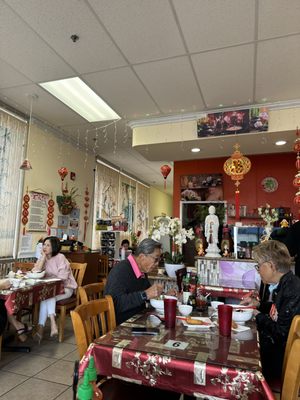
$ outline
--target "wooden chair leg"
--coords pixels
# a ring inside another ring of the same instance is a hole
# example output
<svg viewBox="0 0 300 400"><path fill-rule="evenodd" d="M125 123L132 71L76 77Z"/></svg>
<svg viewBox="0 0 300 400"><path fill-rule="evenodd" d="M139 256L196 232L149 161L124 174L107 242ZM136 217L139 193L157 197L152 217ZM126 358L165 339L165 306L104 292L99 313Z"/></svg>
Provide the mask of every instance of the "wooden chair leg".
<svg viewBox="0 0 300 400"><path fill-rule="evenodd" d="M63 342L64 338L65 319L66 317L66 307L64 306L62 306L60 312L60 314L59 319L60 317L59 324L59 342Z"/></svg>
<svg viewBox="0 0 300 400"><path fill-rule="evenodd" d="M39 311L39 303L35 303L33 306L33 317L32 317L33 319L32 324L33 322L33 326L37 327L38 323Z"/></svg>
<svg viewBox="0 0 300 400"><path fill-rule="evenodd" d="M2 335L0 335L0 361L1 359L2 345Z"/></svg>

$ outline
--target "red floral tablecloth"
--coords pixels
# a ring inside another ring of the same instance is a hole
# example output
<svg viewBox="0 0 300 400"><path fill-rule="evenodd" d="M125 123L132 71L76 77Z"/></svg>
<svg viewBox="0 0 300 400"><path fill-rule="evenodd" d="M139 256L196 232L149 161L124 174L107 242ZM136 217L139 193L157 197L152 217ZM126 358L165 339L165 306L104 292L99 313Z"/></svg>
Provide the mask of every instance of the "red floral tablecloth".
<svg viewBox="0 0 300 400"><path fill-rule="evenodd" d="M138 315L127 321L111 332L96 340L88 349L80 364L81 375L91 355L95 357L95 363L99 374L132 381L138 384L147 385L195 396L202 394L208 399L212 398L252 400L261 399L274 399L273 395L261 373L257 340L256 330L254 325L242 334L232 334L232 338L225 338L219 335L217 329L194 331L185 329L179 320L175 329L165 329L161 323L160 334L153 336L133 336L130 329L134 326L147 326L151 323L147 315ZM186 348L178 349L179 345Z"/></svg>
<svg viewBox="0 0 300 400"><path fill-rule="evenodd" d="M21 288L9 290L0 290L0 299L5 299L5 304L8 314L13 314L24 308L26 308L43 300L56 296L56 295L64 293L63 281L59 280L52 281L42 280L33 285L27 286Z"/></svg>
<svg viewBox="0 0 300 400"><path fill-rule="evenodd" d="M201 285L201 290L205 292L210 293L212 297L226 297L241 299L246 296L256 293L256 290L237 288L223 286L209 285L202 284L204 285Z"/></svg>

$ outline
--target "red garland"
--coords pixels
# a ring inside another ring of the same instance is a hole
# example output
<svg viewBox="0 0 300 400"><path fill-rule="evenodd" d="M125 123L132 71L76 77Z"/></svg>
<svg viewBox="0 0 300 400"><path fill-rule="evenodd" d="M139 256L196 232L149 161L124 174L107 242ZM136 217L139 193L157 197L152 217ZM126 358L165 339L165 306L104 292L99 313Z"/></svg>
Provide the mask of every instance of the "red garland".
<svg viewBox="0 0 300 400"><path fill-rule="evenodd" d="M23 206L22 217L23 231L23 235L27 234L26 233L26 224L28 223L29 209L30 196L28 194L28 189L27 187L26 193L23 198Z"/></svg>
<svg viewBox="0 0 300 400"><path fill-rule="evenodd" d="M50 228L53 224L54 214L54 203L55 205L53 198L52 200L52 195L51 193L51 197L48 202L48 207L47 220L48 229L47 231L49 236L50 234Z"/></svg>
<svg viewBox="0 0 300 400"><path fill-rule="evenodd" d="M87 227L89 219L88 215L89 201L90 200L89 195L88 187L86 186L84 201L85 199L84 208L85 206L84 224L84 237L83 239L85 242L86 236Z"/></svg>

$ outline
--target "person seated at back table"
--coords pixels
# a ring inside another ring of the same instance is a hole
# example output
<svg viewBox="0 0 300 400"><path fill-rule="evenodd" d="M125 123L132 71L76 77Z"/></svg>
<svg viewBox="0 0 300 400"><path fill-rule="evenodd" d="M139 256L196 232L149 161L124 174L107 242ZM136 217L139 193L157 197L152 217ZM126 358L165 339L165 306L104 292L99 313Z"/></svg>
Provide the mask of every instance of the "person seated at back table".
<svg viewBox="0 0 300 400"><path fill-rule="evenodd" d="M130 244L128 239L123 239L121 243L121 246L119 250L119 255L121 259L122 257L122 251L124 251L125 257L125 258L129 255L132 250L129 246Z"/></svg>
<svg viewBox="0 0 300 400"><path fill-rule="evenodd" d="M151 285L146 274L153 270L159 263L162 251L160 243L149 238L142 241L137 248L134 255L129 255L127 259L123 260L113 267L108 276L105 291L105 295L111 295L114 302L117 324L120 324L145 308L146 301L158 297L163 291L163 286L156 284ZM175 290L171 289L169 294L176 294Z"/></svg>
<svg viewBox="0 0 300 400"><path fill-rule="evenodd" d="M257 269L264 284L269 284L268 289L271 294L269 299L260 303L258 299L250 298L244 299L240 304L252 305L258 308L253 311L256 318L256 322L259 335L261 358L263 373L267 379L281 377L284 353L289 330L292 320L295 315L300 314L300 279L291 272L291 259L287 247L281 242L274 240L270 240L259 244L253 248L252 257L258 264Z"/></svg>
<svg viewBox="0 0 300 400"><path fill-rule="evenodd" d="M17 318L13 315L7 315L7 313L4 300L0 299L0 335L2 334L6 326L7 321L7 319L12 326L16 329L17 337L21 342L24 342L28 339L27 334L31 332L31 328L28 328L27 324L25 324L17 320ZM10 280L8 279L0 279L0 290L5 290L10 289L11 285Z"/></svg>

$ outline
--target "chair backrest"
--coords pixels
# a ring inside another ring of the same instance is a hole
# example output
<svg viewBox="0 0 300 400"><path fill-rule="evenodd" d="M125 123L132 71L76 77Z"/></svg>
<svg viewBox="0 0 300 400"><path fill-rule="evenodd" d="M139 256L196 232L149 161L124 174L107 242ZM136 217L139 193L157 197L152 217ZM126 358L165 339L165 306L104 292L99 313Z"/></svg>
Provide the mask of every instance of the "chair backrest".
<svg viewBox="0 0 300 400"><path fill-rule="evenodd" d="M73 275L77 283L78 287L82 286L82 283L84 278L85 270L86 272L87 263L75 263L71 262L70 265ZM76 293L77 301L77 306L79 303L79 292L77 289Z"/></svg>
<svg viewBox="0 0 300 400"><path fill-rule="evenodd" d="M108 255L100 255L99 258L99 263L98 276L106 278L108 274L109 270L109 259Z"/></svg>
<svg viewBox="0 0 300 400"><path fill-rule="evenodd" d="M89 345L95 339L108 332L116 327L115 311L113 301L111 296L107 295L102 299L93 300L78 306L71 312L71 317L76 340L78 350L80 359L82 358L86 351Z"/></svg>
<svg viewBox="0 0 300 400"><path fill-rule="evenodd" d="M281 400L294 400L298 399L299 390L300 386L300 336L293 341L289 355L287 361L286 366L283 383L281 394Z"/></svg>
<svg viewBox="0 0 300 400"><path fill-rule="evenodd" d="M13 267L13 271L16 272L20 269L20 270L25 271L23 272L31 271L34 266L34 262L15 262Z"/></svg>
<svg viewBox="0 0 300 400"><path fill-rule="evenodd" d="M283 365L282 374L282 378L284 378L284 374L285 374L288 357L290 353L292 345L295 339L297 339L300 335L300 315L296 315L293 319L290 328L285 350Z"/></svg>
<svg viewBox="0 0 300 400"><path fill-rule="evenodd" d="M105 285L103 282L96 282L98 283L94 283L88 284L78 288L80 300L81 304L85 304L89 301L98 299L103 298L104 291Z"/></svg>

